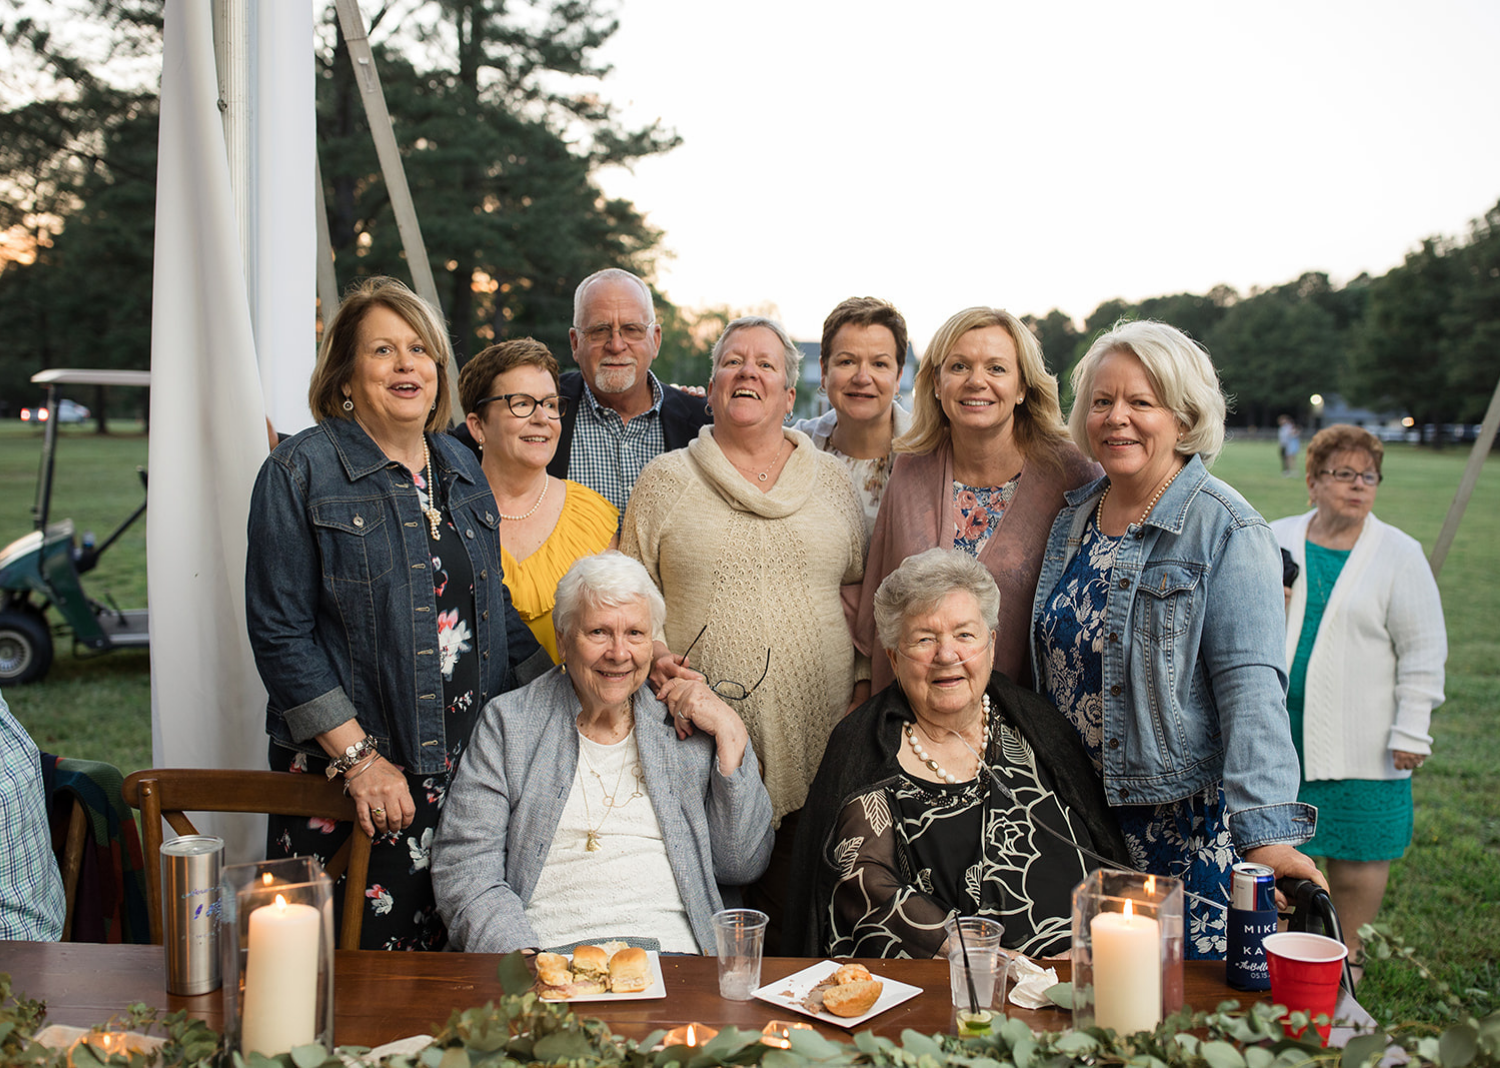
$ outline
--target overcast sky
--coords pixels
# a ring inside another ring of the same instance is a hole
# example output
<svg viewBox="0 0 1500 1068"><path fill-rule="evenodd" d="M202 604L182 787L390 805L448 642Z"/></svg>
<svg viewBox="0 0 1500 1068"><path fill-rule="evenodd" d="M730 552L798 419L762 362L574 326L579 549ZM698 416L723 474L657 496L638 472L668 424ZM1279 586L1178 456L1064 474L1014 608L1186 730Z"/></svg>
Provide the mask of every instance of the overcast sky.
<svg viewBox="0 0 1500 1068"><path fill-rule="evenodd" d="M1321 269L1341 283L1363 271L1383 274L1426 235L1460 233L1500 198L1500 62L1500 2L1300 0L1296 3L1057 2L760 0L731 4L620 0L621 29L604 53L616 68L603 89L635 121L660 117L685 139L673 153L603 177L608 192L630 197L667 236L659 282L672 301L689 306L774 304L795 336L816 339L827 310L849 294L885 296L905 311L919 352L943 319L980 302L1039 315L1057 306L1080 321L1102 300L1206 290L1222 281L1245 293Z"/></svg>

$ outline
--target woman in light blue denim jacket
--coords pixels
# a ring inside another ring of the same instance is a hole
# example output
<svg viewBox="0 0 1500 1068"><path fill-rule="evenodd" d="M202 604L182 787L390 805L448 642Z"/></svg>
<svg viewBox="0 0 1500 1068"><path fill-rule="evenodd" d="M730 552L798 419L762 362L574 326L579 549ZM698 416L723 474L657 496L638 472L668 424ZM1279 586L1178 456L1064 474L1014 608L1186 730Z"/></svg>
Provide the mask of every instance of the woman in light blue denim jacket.
<svg viewBox="0 0 1500 1068"><path fill-rule="evenodd" d="M440 949L446 940L428 876L428 852L449 779L486 700L550 667L550 661L511 607L501 579L497 510L487 482L469 452L444 433L451 405L444 369L449 356L446 331L438 314L398 281L376 277L352 290L327 328L310 388L309 405L318 424L281 444L261 468L250 509L246 586L247 631L268 696L266 715L271 768L336 778L354 799L360 824L374 839L361 939L363 948ZM274 816L268 827L268 857L314 855L325 860L343 844L353 825Z"/></svg>
<svg viewBox="0 0 1500 1068"><path fill-rule="evenodd" d="M1159 322L1122 323L1096 341L1072 374L1075 399L1068 426L1080 449L1103 466L1107 477L1072 492L1052 528L1033 607L1033 666L1038 687L1076 726L1093 758L1139 869L1185 879L1190 898L1187 956L1219 959L1226 953L1225 912L1206 902L1228 902L1231 866L1241 858L1270 865L1280 875L1322 879L1312 861L1292 847L1313 835L1315 810L1297 802L1298 768L1285 710L1284 609L1279 550L1266 522L1238 493L1206 471L1223 443L1225 402L1208 355L1183 333Z"/></svg>

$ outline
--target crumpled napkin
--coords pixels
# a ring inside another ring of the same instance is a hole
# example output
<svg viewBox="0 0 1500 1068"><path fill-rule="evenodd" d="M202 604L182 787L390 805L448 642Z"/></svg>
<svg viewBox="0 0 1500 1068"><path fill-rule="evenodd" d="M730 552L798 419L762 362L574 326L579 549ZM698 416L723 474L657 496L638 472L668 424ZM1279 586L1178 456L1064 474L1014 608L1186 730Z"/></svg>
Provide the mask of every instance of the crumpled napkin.
<svg viewBox="0 0 1500 1068"><path fill-rule="evenodd" d="M1053 1008L1054 1002L1045 993L1059 982L1055 968L1044 968L1022 954L1013 954L1010 969L1012 984L1008 998L1013 1004L1030 1009Z"/></svg>

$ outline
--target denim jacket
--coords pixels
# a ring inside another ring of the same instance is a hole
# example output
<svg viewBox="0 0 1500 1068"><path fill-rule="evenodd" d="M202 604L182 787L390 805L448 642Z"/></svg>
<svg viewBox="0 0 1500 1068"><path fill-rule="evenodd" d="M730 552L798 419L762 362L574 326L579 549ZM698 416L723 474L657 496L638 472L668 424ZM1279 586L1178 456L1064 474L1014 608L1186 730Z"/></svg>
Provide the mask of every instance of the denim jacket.
<svg viewBox="0 0 1500 1068"><path fill-rule="evenodd" d="M443 772L449 748L427 525L406 467L389 459L354 421L335 417L300 433L279 446L261 468L251 501L246 581L246 607L250 641L268 696L266 728L274 740L293 749L322 755L313 737L355 717L386 757L414 774ZM488 485L472 455L445 434L428 434L435 480L439 482L459 538L445 528L442 544L467 551L475 580L475 639L480 658L480 705L514 686L518 667L525 681L551 664L510 605L499 562L499 513Z"/></svg>
<svg viewBox="0 0 1500 1068"><path fill-rule="evenodd" d="M1278 545L1267 524L1232 487L1211 476L1195 455L1166 490L1144 523L1132 524L1117 549L1105 611L1107 629L1103 651L1103 774L1106 795L1111 805L1169 802L1223 780L1231 833L1240 852L1271 843L1300 843L1313 835L1316 809L1296 801L1300 776L1285 706L1284 601ZM1052 527L1032 609L1032 668L1040 680L1041 655L1035 636L1040 613L1079 547L1092 511L1108 480L1103 478L1065 495L1068 503Z"/></svg>

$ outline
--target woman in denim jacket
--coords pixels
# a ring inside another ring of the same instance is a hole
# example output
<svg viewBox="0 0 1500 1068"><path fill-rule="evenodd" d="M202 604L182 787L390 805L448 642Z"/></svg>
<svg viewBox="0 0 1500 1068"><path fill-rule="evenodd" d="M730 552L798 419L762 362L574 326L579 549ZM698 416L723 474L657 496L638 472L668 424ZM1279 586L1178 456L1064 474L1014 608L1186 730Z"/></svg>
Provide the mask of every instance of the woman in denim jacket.
<svg viewBox="0 0 1500 1068"><path fill-rule="evenodd" d="M1270 865L1278 875L1323 879L1310 859L1293 848L1314 833L1315 809L1297 802L1298 768L1285 710L1284 618L1278 546L1265 521L1235 491L1206 471L1223 443L1225 402L1208 355L1185 335L1164 323L1123 323L1097 340L1072 373L1075 400L1068 426L1079 448L1102 465L1107 477L1072 492L1052 528L1033 607L1033 663L1038 689L1068 716L1089 749L1139 869L1184 879L1190 898L1186 951L1191 958L1222 958L1226 952L1225 913L1210 902L1228 903L1231 866L1241 858Z"/></svg>
<svg viewBox="0 0 1500 1068"><path fill-rule="evenodd" d="M441 317L399 282L376 277L350 293L327 328L310 387L309 404L318 424L283 443L266 462L257 479L250 513L246 587L248 632L268 697L267 721L272 769L340 777L365 832L375 837L362 935L363 948L438 949L447 941L431 890L427 856L450 776L486 700L550 667L550 661L512 610L500 576L497 508L473 456L441 431L452 410L445 369L450 353ZM268 858L311 854L324 861L342 845L353 825L274 816L268 828Z"/></svg>

